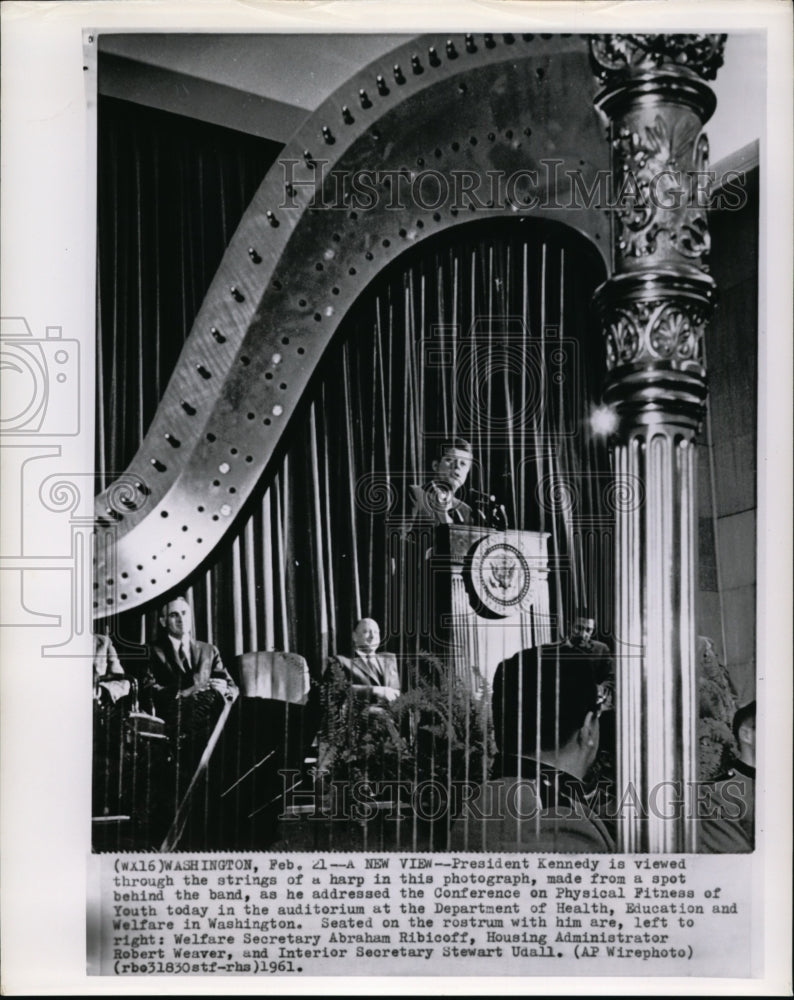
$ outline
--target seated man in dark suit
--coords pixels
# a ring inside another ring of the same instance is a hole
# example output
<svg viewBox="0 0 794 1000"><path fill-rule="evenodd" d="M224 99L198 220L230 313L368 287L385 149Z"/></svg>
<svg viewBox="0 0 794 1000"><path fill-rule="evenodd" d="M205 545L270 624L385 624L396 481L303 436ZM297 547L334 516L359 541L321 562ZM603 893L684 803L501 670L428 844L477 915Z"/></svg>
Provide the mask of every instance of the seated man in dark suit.
<svg viewBox="0 0 794 1000"><path fill-rule="evenodd" d="M482 785L452 828L450 850L471 850L585 853L615 851L613 835L597 811L598 798L584 784L599 747L600 694L590 657L562 645L528 649L499 664L494 677L492 703L495 740L500 752L493 765L491 780Z"/></svg>
<svg viewBox="0 0 794 1000"><path fill-rule="evenodd" d="M594 638L596 630L596 620L587 611L581 611L574 620L570 635L564 640L563 645L588 656L593 666L595 679L599 685L601 695L600 750L594 769L594 776L603 781L615 780L616 734L614 709L616 702L615 691L616 687L615 666L608 645Z"/></svg>
<svg viewBox="0 0 794 1000"><path fill-rule="evenodd" d="M338 655L331 660L331 664L335 664L342 669L356 695L373 704L387 704L400 696L400 677L395 653L377 652L381 639L378 623L370 618L364 618L357 623L352 634L353 654L350 658Z"/></svg>
<svg viewBox="0 0 794 1000"><path fill-rule="evenodd" d="M609 648L606 644L594 638L596 627L596 620L584 612L576 617L569 637L564 640L564 644L587 655L593 660L596 671L596 676L598 683L606 683L613 675L612 663Z"/></svg>
<svg viewBox="0 0 794 1000"><path fill-rule="evenodd" d="M187 601L181 594L162 607L159 618L161 632L157 640L150 646L151 656L144 687L159 714L168 713L173 709L175 699L189 698L202 692L211 691L228 700L235 700L238 690L231 676L224 667L218 649L213 645L195 640L192 636L192 611Z"/></svg>
<svg viewBox="0 0 794 1000"><path fill-rule="evenodd" d="M340 654L330 658L324 677L325 721L321 738L318 766L321 771L334 769L337 774L344 773L347 766L356 764L359 753L367 755L373 751L373 744L385 740L391 747L400 747L400 737L394 720L387 706L401 695L400 675L395 654L376 651L381 641L379 626L373 619L365 618L357 623L352 633L353 655L349 657Z"/></svg>
<svg viewBox="0 0 794 1000"><path fill-rule="evenodd" d="M164 721L171 744L171 765L164 773L153 776L153 795L159 804L159 825L163 834L168 830L193 782L226 702L232 702L238 697L238 688L223 664L218 649L213 645L192 638L192 612L187 600L181 595L174 598L161 609L159 617L160 632L155 642L150 645L150 658L143 684L144 698ZM223 745L213 745L211 756L202 767L200 796L191 792L189 818L177 845L182 849L209 849L219 834L222 816L213 808L202 811L205 803L218 801L225 767Z"/></svg>

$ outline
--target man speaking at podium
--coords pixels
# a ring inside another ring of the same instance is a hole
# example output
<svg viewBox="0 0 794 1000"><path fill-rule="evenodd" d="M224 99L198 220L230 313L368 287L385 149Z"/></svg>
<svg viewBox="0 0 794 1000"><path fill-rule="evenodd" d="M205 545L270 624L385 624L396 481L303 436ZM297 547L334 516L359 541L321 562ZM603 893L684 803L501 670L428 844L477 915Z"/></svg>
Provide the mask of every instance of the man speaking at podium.
<svg viewBox="0 0 794 1000"><path fill-rule="evenodd" d="M470 443L463 438L455 437L440 444L431 466L433 474L429 482L422 486L415 485L409 488L414 505L412 513L412 528L427 527L440 524L479 525L502 530L507 527L504 508L496 503L496 498L472 489L466 490L466 482L473 463L473 455ZM466 502L456 494L465 491Z"/></svg>
<svg viewBox="0 0 794 1000"><path fill-rule="evenodd" d="M467 554L477 543L507 530L505 508L492 496L466 486L473 463L472 446L463 438L455 437L440 443L432 464L432 476L426 484L409 487L413 504L404 541L399 581L407 625L406 634L416 636L417 680L425 676L435 685L442 662L463 676L473 689L482 687L476 678L479 656L472 647L482 638L475 627L479 619L465 592L468 586L461 576Z"/></svg>

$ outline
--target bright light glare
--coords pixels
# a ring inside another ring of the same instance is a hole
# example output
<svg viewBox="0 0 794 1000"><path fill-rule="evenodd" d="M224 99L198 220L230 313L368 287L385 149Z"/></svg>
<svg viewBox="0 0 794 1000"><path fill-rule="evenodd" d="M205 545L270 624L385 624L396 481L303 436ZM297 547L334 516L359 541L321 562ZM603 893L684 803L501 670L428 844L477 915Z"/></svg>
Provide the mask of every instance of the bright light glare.
<svg viewBox="0 0 794 1000"><path fill-rule="evenodd" d="M605 436L611 434L617 429L618 423L618 415L614 409L606 405L600 405L593 409L590 416L590 423L593 434Z"/></svg>

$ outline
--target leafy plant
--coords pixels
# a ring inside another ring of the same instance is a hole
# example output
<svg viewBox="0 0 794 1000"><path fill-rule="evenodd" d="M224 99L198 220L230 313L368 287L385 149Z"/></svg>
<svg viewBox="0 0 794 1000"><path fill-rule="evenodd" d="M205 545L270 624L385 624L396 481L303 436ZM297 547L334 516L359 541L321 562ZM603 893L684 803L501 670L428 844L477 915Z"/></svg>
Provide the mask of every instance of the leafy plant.
<svg viewBox="0 0 794 1000"><path fill-rule="evenodd" d="M473 692L439 660L428 654L422 654L422 670L408 673L415 677L410 687L390 704L371 704L368 699L352 689L349 679L337 664L332 664L326 676L324 721L320 731L320 746L324 749L323 757L334 781L409 781L413 786L429 780L447 788L454 781L481 781L494 750L490 717L490 695L484 683Z"/></svg>

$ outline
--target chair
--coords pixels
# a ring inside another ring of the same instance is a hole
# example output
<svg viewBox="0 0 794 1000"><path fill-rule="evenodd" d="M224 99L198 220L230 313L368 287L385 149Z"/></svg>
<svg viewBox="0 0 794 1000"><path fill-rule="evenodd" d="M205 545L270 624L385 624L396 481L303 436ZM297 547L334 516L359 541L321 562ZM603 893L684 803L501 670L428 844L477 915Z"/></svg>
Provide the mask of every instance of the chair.
<svg viewBox="0 0 794 1000"><path fill-rule="evenodd" d="M310 689L310 678L306 660L298 654L278 651L259 651L245 653L237 658L238 672L242 697L280 701L289 704L306 705Z"/></svg>
<svg viewBox="0 0 794 1000"><path fill-rule="evenodd" d="M304 767L304 761L319 724L318 698L312 685L306 660L298 654L279 651L254 651L237 656L235 665L241 693L239 722L236 743L230 746L228 738L223 749L225 786L221 797L224 814L234 816L235 831L234 838L240 848L265 848L276 837L278 817L283 811L286 797L292 786L300 782Z"/></svg>

